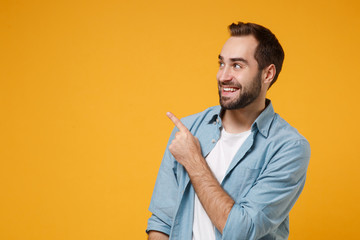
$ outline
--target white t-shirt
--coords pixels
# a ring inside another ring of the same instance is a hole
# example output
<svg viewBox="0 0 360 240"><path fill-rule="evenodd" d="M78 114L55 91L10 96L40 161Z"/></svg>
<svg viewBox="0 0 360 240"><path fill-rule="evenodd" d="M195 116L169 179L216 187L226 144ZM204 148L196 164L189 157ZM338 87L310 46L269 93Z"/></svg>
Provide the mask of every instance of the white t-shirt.
<svg viewBox="0 0 360 240"><path fill-rule="evenodd" d="M250 130L245 132L234 134L226 132L224 128L221 130L221 134L220 138L213 149L206 158L206 160L211 170L219 183L221 183L229 166L231 162L238 150L244 142L251 132ZM215 240L215 228L200 202L197 195L195 193L194 212L193 235L192 240Z"/></svg>

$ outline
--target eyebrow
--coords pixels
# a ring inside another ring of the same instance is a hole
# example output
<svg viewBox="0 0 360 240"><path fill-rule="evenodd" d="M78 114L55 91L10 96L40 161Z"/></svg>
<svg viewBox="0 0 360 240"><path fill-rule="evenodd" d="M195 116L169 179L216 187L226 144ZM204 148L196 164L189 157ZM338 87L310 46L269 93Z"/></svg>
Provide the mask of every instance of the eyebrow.
<svg viewBox="0 0 360 240"><path fill-rule="evenodd" d="M244 63L248 65L248 61L245 59L240 57L238 58L230 58L231 63L232 62L236 62L239 61ZM223 60L224 58L220 55L218 56L219 60Z"/></svg>

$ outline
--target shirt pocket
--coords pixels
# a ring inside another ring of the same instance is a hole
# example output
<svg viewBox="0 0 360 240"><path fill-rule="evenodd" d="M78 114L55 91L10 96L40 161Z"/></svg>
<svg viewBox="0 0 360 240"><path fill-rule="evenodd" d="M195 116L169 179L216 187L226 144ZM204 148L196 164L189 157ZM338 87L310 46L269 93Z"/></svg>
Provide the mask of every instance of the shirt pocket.
<svg viewBox="0 0 360 240"><path fill-rule="evenodd" d="M238 167L232 170L232 172L228 174L222 183L222 185L225 191L235 200L246 196L249 191L255 183L258 178L260 174L261 169L255 169L243 167Z"/></svg>

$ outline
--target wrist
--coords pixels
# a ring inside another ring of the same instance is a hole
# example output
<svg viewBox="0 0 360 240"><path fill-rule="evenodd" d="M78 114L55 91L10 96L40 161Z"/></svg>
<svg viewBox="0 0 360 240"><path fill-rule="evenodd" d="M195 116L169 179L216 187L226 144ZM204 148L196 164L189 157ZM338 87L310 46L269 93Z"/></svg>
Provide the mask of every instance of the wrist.
<svg viewBox="0 0 360 240"><path fill-rule="evenodd" d="M196 155L194 156L193 156L191 161L188 161L186 165L184 165L185 168L189 175L189 176L198 177L196 176L200 177L205 175L209 173L210 172L211 174L211 171L205 159L202 155Z"/></svg>

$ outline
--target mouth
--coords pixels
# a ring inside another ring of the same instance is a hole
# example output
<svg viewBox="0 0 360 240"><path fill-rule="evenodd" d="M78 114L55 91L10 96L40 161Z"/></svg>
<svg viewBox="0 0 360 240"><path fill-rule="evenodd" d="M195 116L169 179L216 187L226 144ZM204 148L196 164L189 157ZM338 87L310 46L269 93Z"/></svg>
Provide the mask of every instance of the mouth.
<svg viewBox="0 0 360 240"><path fill-rule="evenodd" d="M239 88L235 87L223 87L225 86L221 87L221 95L224 96L230 96L237 93L239 90Z"/></svg>

